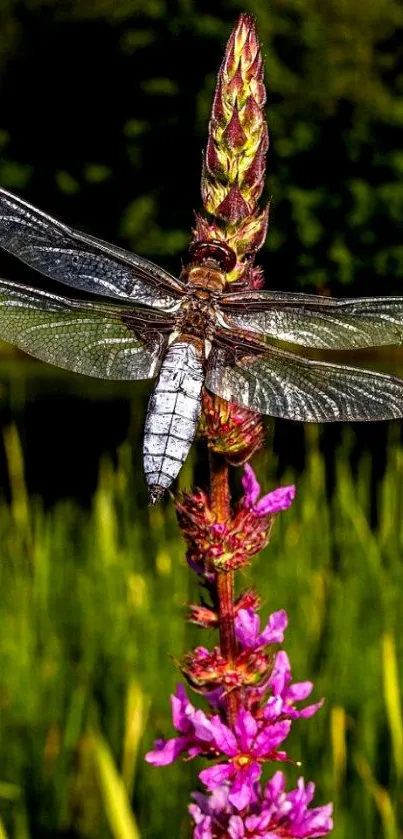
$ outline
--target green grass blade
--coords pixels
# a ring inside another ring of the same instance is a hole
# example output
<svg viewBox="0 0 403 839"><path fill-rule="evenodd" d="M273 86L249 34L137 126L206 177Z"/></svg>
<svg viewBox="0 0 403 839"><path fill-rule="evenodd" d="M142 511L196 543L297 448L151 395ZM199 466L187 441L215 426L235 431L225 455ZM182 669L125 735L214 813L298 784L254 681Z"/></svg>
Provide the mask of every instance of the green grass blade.
<svg viewBox="0 0 403 839"><path fill-rule="evenodd" d="M384 697L392 745L396 773L399 780L403 777L403 731L402 708L398 672L398 666L394 636L390 633L384 633L382 640L383 684Z"/></svg>
<svg viewBox="0 0 403 839"><path fill-rule="evenodd" d="M141 839L134 815L131 809L123 779L119 774L109 748L103 737L97 732L91 732L93 753L97 769L99 781L99 787L108 823L114 839Z"/></svg>

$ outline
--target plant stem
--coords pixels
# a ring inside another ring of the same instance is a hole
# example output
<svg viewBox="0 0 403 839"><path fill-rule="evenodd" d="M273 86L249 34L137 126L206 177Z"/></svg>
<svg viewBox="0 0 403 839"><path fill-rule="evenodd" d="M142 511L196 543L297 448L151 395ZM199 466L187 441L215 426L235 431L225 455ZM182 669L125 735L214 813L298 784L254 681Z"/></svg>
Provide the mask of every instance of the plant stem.
<svg viewBox="0 0 403 839"><path fill-rule="evenodd" d="M230 665L235 661L237 652L237 643L235 635L234 612L234 571L216 571L216 586L218 606L220 647L222 656ZM229 467L224 457L210 452L210 489L211 507L215 511L218 523L228 521L231 514L229 480ZM232 688L227 695L228 724L233 728L240 705L240 688Z"/></svg>

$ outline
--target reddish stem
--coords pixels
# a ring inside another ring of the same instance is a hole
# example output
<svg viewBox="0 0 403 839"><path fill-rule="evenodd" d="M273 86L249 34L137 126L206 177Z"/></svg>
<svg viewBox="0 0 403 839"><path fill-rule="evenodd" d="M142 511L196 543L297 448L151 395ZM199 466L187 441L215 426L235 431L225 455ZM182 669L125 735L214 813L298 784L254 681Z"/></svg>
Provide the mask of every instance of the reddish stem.
<svg viewBox="0 0 403 839"><path fill-rule="evenodd" d="M234 613L234 571L216 571L216 585L218 604L220 645L221 653L230 665L235 661L237 653L237 643L235 635ZM210 452L210 491L211 507L214 511L218 522L226 522L231 516L229 477L229 467L224 457ZM240 688L230 690L227 696L228 722L233 728L240 705Z"/></svg>

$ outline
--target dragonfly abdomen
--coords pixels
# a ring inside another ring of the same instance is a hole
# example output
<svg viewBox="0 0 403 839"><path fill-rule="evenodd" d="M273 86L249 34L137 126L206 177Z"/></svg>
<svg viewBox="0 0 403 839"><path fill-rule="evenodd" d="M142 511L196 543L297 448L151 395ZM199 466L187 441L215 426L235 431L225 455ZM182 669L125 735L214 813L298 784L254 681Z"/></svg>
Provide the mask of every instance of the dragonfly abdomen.
<svg viewBox="0 0 403 839"><path fill-rule="evenodd" d="M202 345L197 342L187 342L178 340L170 346L163 361L157 381L149 401L145 425L144 444L144 466L147 483L149 487L151 501L155 501L171 484L178 474L187 456L196 433L201 410L201 392L204 376Z"/></svg>

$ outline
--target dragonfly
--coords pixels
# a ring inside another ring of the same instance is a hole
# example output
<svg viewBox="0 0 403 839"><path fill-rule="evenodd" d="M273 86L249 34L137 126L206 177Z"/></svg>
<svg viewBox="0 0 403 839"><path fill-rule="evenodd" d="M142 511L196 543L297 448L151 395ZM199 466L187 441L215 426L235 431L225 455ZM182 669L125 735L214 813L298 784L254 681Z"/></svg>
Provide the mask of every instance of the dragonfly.
<svg viewBox="0 0 403 839"><path fill-rule="evenodd" d="M276 346L283 341L299 347L334 351L403 344L403 297L339 299L300 293L243 288L233 289L226 279L236 264L236 253L223 241L195 241L190 245L188 259L178 278L144 258L65 225L5 189L0 189L0 246L47 277L85 293L90 299L74 299L0 278L0 337L41 360L85 375L118 380L156 379L148 404L145 424L143 450L144 470L152 504L168 489L179 473L195 437L202 408L202 386L227 401L264 415L308 422L384 420L403 417L403 380L394 376L357 367L315 360Z"/></svg>

